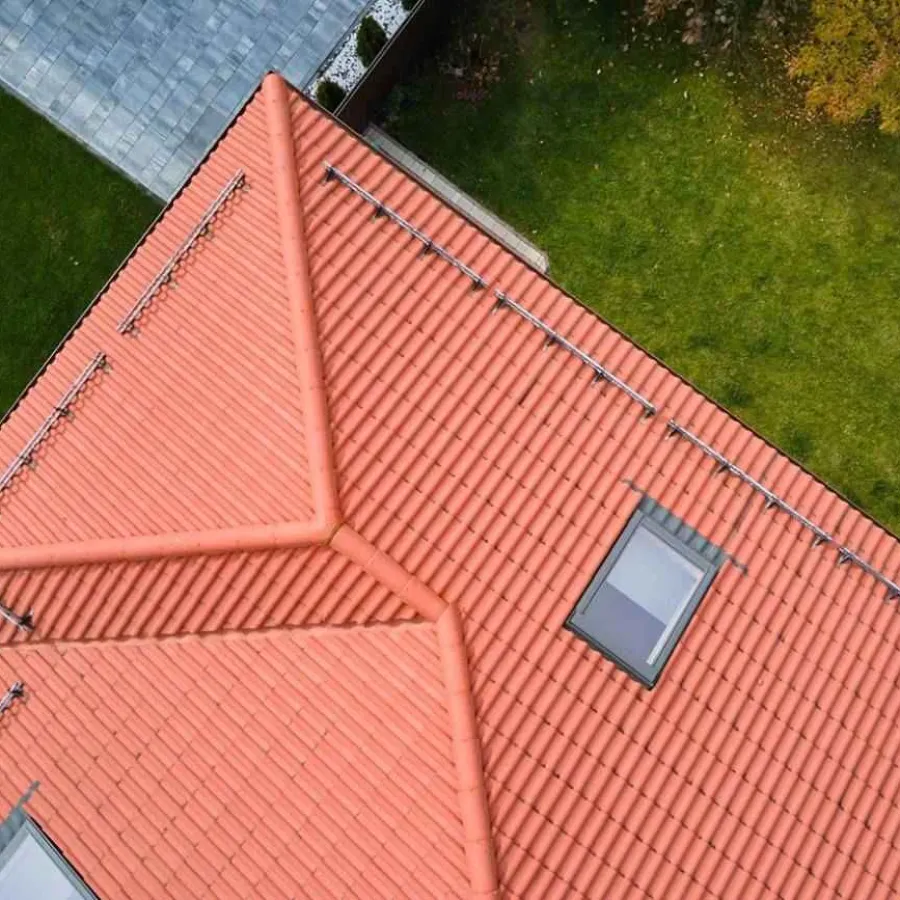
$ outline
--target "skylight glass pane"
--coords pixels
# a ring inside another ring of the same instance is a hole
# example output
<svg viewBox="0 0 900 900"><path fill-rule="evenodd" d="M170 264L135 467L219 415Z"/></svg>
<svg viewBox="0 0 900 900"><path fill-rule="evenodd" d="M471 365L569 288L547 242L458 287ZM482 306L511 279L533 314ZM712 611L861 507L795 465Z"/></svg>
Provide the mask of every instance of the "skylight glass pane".
<svg viewBox="0 0 900 900"><path fill-rule="evenodd" d="M644 607L631 601L627 596L606 582L598 588L581 617L580 624L590 635L595 636L626 661L646 662L653 652L666 628L666 624L648 613Z"/></svg>
<svg viewBox="0 0 900 900"><path fill-rule="evenodd" d="M644 526L639 526L634 532L612 568L607 578L607 582L665 626L683 610L685 601L693 594L703 577L704 571L686 559L675 549Z"/></svg>
<svg viewBox="0 0 900 900"><path fill-rule="evenodd" d="M35 898L41 900L82 900L83 894L77 890L70 880L60 869L52 858L30 832L25 831L17 845L6 858L0 870L0 900L24 900L24 898Z"/></svg>
<svg viewBox="0 0 900 900"><path fill-rule="evenodd" d="M711 582L723 558L722 551L649 499L645 497L567 620L567 626L649 687L654 684L697 605Z"/></svg>

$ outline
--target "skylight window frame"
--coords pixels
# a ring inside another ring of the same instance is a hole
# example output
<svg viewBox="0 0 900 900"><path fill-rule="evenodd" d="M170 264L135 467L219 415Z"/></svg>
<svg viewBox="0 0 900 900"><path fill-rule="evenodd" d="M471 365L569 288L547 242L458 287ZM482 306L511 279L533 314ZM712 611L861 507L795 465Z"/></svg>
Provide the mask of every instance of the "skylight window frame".
<svg viewBox="0 0 900 900"><path fill-rule="evenodd" d="M667 512L667 518L675 524L667 526L649 512L646 503L642 502L634 511L564 623L564 627L648 689L654 688L726 558L722 551L706 541L695 531ZM578 621L593 602L634 535L642 527L662 541L689 563L701 570L703 574L679 613L665 625L669 633L662 647L655 653L656 659L653 664L637 665L606 645L601 637L579 626ZM700 539L712 550L707 557L689 544ZM681 536L686 532L690 537Z"/></svg>
<svg viewBox="0 0 900 900"><path fill-rule="evenodd" d="M4 827L15 827L14 832L6 841L0 850L0 872L27 838L31 837L56 868L72 886L76 894L84 900L99 900L98 896L86 883L80 874L69 862L61 851L38 824L26 813L17 809L15 815L10 817ZM18 818L18 825L14 822Z"/></svg>

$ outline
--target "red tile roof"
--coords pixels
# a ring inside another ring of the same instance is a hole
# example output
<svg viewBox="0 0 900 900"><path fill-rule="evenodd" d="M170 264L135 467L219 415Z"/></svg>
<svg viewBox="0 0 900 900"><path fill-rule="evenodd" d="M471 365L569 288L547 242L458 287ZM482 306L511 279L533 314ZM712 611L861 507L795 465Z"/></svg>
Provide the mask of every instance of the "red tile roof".
<svg viewBox="0 0 900 900"><path fill-rule="evenodd" d="M0 770L0 796L12 805L34 777L43 782L29 809L102 896L113 898L286 897L888 897L900 892L899 616L873 575L841 560L835 544L849 546L890 579L900 570L897 541L601 320L538 275L271 75L2 428L0 450L11 461L97 351L109 360L0 499L0 600L16 614L34 610L35 631L0 630L0 679L25 681L28 696L0 717L7 762ZM640 499L637 487L732 555L702 602L655 691L645 690L561 626ZM225 204L129 335L115 328L238 170L247 181ZM508 294L652 403L655 417L613 384L595 383L582 361L509 309L494 310L494 289ZM665 426L671 418L697 435L836 538L813 546L810 530ZM324 172L331 163L404 221Z"/></svg>
<svg viewBox="0 0 900 900"><path fill-rule="evenodd" d="M29 808L101 897L158 900L161 896L217 898L354 895L392 897L463 896L467 874L448 716L434 624L426 623L362 629L295 629L191 639L55 645L44 643L8 650L0 656L0 679L20 678L31 687L29 699L6 714L1 732L6 762L0 773L0 793L11 798L38 773L42 784Z"/></svg>

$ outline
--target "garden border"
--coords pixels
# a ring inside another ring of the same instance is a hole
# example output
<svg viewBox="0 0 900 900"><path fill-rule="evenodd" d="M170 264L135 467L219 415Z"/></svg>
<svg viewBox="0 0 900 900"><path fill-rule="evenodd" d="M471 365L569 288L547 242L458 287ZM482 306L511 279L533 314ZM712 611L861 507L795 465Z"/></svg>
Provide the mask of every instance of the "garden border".
<svg viewBox="0 0 900 900"><path fill-rule="evenodd" d="M407 70L438 37L441 14L446 12L439 0L419 0L387 42L357 83L335 110L336 117L361 134L371 120L373 111L384 101L392 88Z"/></svg>

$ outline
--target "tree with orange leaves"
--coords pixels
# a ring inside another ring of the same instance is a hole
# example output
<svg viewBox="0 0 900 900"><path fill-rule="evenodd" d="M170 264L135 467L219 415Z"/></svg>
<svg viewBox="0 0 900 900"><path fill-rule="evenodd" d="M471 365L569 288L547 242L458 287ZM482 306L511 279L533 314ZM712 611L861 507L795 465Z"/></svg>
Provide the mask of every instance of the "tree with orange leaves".
<svg viewBox="0 0 900 900"><path fill-rule="evenodd" d="M814 22L812 34L791 62L791 74L807 82L807 103L811 108L823 110L838 122L856 122L870 115L877 115L882 131L900 134L900 0L814 0L812 9Z"/></svg>

